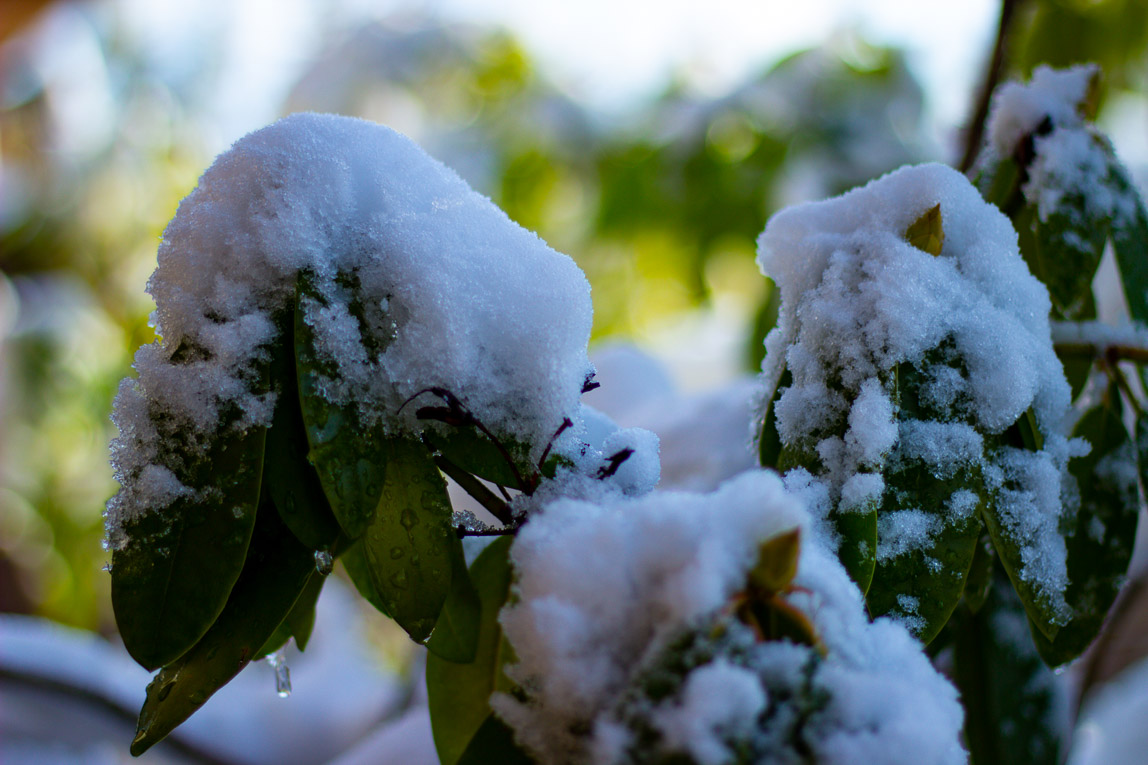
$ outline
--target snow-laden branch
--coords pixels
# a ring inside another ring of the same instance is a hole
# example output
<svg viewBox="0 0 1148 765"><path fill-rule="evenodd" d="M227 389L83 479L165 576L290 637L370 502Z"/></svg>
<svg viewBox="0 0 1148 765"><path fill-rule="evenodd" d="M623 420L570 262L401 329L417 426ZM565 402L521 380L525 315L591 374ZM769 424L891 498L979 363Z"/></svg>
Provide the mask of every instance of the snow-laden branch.
<svg viewBox="0 0 1148 765"><path fill-rule="evenodd" d="M1061 321L1051 323L1051 334L1054 347L1059 355L1090 356L1114 362L1124 360L1148 364L1148 327L1134 322L1118 326L1110 325L1095 321L1076 322Z"/></svg>

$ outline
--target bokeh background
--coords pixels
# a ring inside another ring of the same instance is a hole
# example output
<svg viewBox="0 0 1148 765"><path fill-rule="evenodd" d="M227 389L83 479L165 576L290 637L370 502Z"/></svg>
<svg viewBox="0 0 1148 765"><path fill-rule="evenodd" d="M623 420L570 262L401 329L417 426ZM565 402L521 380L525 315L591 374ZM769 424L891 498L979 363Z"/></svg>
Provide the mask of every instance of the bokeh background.
<svg viewBox="0 0 1148 765"><path fill-rule="evenodd" d="M0 0L0 611L30 614L114 635L102 544L102 506L115 489L107 459L111 399L136 347L152 339L145 286L163 227L213 156L245 133L295 110L336 112L384 122L410 135L526 226L578 261L593 285L596 342L626 337L658 354L693 387L706 387L757 368L768 283L753 264L754 240L771 213L785 205L835 194L905 163L932 160L959 164L998 30L1000 4L991 0L938 2L636 2L417 2L205 0L201 2ZM1098 61L1105 75L1100 121L1142 182L1148 159L1148 4L1138 0L1030 0L1014 2L1003 75L1026 78L1033 65Z"/></svg>

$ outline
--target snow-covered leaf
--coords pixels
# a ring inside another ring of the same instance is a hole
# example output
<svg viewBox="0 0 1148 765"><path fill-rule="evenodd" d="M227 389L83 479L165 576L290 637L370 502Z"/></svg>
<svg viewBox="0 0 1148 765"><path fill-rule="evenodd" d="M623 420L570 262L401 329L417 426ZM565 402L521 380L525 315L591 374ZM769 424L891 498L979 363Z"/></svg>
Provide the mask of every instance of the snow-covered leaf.
<svg viewBox="0 0 1148 765"><path fill-rule="evenodd" d="M511 571L508 555L512 539L504 536L490 544L478 557L470 569L470 577L481 604L477 645L473 661L461 665L434 654L428 655L426 671L428 700L435 746L442 765L454 765L465 750L477 731L491 714L489 700L492 692L509 690L510 684L501 670L508 660L509 650L504 640L498 615L509 594Z"/></svg>
<svg viewBox="0 0 1148 765"><path fill-rule="evenodd" d="M388 444L386 459L387 469L377 508L364 533L364 549L372 581L391 617L417 642L423 642L431 633L451 587L454 548L458 543L452 524L452 509L444 481L425 446L419 441L396 439Z"/></svg>
<svg viewBox="0 0 1148 765"><path fill-rule="evenodd" d="M1068 586L1064 596L1072 612L1067 622L1053 632L1036 620L1030 608L1029 615L1034 622L1033 636L1041 655L1050 666L1058 666L1078 657L1094 640L1124 580L1131 557L1139 514L1138 461L1136 449L1122 421L1119 393L1112 387L1106 400L1085 414L1075 428L1074 435L1085 439L1093 446L1090 454L1072 461L1069 468L1079 487L1080 505L1074 516L1065 518L1063 525L1068 553ZM1138 435L1148 430L1145 416L1140 416L1136 424Z"/></svg>
<svg viewBox="0 0 1148 765"><path fill-rule="evenodd" d="M358 538L367 528L378 504L386 470L386 439L378 428L366 427L361 422L356 406L332 403L323 393L323 380L337 376L334 365L323 360L315 348L315 332L307 322L305 302L323 303L310 275L305 272L299 278L296 306L294 342L300 404L310 450L308 458L315 469L335 517L342 528L352 538Z"/></svg>
<svg viewBox="0 0 1148 765"><path fill-rule="evenodd" d="M312 578L321 576L316 572L313 552L302 545L282 522L276 510L265 497L260 504L257 522L244 568L219 618L191 650L161 670L149 685L131 748L132 754L138 756L162 739L204 704L211 695L228 682L255 657L291 611Z"/></svg>
<svg viewBox="0 0 1148 765"><path fill-rule="evenodd" d="M255 522L267 428L253 426L245 431L229 431L218 436L205 458L181 457L186 475L180 476L186 485L204 487L199 493L180 495L164 510L146 513L126 522L127 544L112 553L112 601L119 632L130 655L150 671L177 659L200 639L219 615L242 569Z"/></svg>

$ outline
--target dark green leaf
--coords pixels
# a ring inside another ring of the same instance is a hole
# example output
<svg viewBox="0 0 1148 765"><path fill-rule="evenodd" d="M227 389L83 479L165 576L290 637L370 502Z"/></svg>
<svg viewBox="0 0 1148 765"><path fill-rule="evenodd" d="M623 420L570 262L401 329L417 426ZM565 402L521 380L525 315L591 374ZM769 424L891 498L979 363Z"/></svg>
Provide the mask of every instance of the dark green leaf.
<svg viewBox="0 0 1148 765"><path fill-rule="evenodd" d="M298 649L304 652L314 628L317 602L327 577L317 571L315 576L310 577L305 588L283 622L288 627Z"/></svg>
<svg viewBox="0 0 1148 765"><path fill-rule="evenodd" d="M1129 438L1121 417L1118 392L1112 387L1106 401L1084 414L1073 433L1092 444L1092 453L1071 462L1069 468L1079 487L1080 505L1074 516L1065 518L1062 525L1066 540L1069 584L1064 595L1072 614L1068 622L1051 634L1038 621L1032 633L1041 655L1050 666L1058 666L1078 657L1097 636L1105 618L1124 580L1131 557L1139 513L1139 497L1136 474L1137 456L1135 446ZM1145 431L1144 417L1137 420L1137 432Z"/></svg>
<svg viewBox="0 0 1148 765"><path fill-rule="evenodd" d="M151 512L124 524L129 541L112 555L112 602L120 634L130 655L149 671L178 659L202 637L219 615L242 569L255 522L266 433L266 428L251 428L244 432L229 431L217 437L206 458L194 464L181 479L185 484L210 491L205 498L180 497L161 511Z"/></svg>
<svg viewBox="0 0 1148 765"><path fill-rule="evenodd" d="M284 319L278 322L281 336L272 353L271 366L271 379L278 392L272 426L267 438L263 480L286 525L307 546L315 550L327 548L337 537L339 529L315 469L307 459L309 449L307 432L302 417L296 371L293 313L287 312Z"/></svg>
<svg viewBox="0 0 1148 765"><path fill-rule="evenodd" d="M981 534L966 581L963 599L969 611L974 614L980 611L991 589L993 577L992 573L996 558L990 538L986 530Z"/></svg>
<svg viewBox="0 0 1148 765"><path fill-rule="evenodd" d="M474 427L465 425L453 428L445 434L427 430L423 436L428 444L455 465L470 474L503 486L522 489L519 478L530 474L532 470L527 457L528 451L519 445L508 443L503 446L507 448L506 456L491 439ZM511 457L514 467L506 460L507 454Z"/></svg>
<svg viewBox="0 0 1148 765"><path fill-rule="evenodd" d="M245 566L225 607L211 628L191 650L161 670L148 687L131 752L137 756L165 737L199 708L216 691L227 683L258 654L290 612L312 578L320 576L315 569L313 552L302 545L282 522L277 511L269 501L262 501Z"/></svg>
<svg viewBox="0 0 1148 765"><path fill-rule="evenodd" d="M1056 765L1059 761L1063 735L1056 724L1060 692L1052 672L1042 661L1028 635L1024 608L1000 566L992 566L990 556L990 581L995 579L980 610L974 613L963 608L952 618L956 636L953 655L954 677L966 712L965 737L972 761L981 765L996 763L1032 763L1036 765Z"/></svg>
<svg viewBox="0 0 1148 765"><path fill-rule="evenodd" d="M461 542L456 538L452 551L452 573L450 590L431 636L426 642L429 652L451 662L468 663L475 659L481 619L481 605L480 598L471 580L466 564Z"/></svg>
<svg viewBox="0 0 1148 765"><path fill-rule="evenodd" d="M1131 212L1116 216L1113 225L1112 236L1114 252L1121 275L1124 293L1127 300L1132 318L1140 322L1148 323L1148 211L1134 184L1129 179L1126 171L1113 156L1111 160L1111 186Z"/></svg>
<svg viewBox="0 0 1148 765"><path fill-rule="evenodd" d="M337 370L332 362L322 358L315 347L315 332L306 320L306 306L310 303L323 304L323 299L305 272L299 279L295 318L295 351L300 405L310 450L308 457L315 469L335 517L348 536L354 539L362 535L375 512L385 476L387 440L378 427L365 427L361 421L355 403L340 405L328 400L323 393L323 380L337 377Z"/></svg>
<svg viewBox="0 0 1148 765"><path fill-rule="evenodd" d="M759 439L759 464L765 467L778 469L782 448L782 444L777 428L774 409L776 402L782 391L792 385L792 375L788 368L784 369L776 387L767 399L766 408Z"/></svg>
<svg viewBox="0 0 1148 765"><path fill-rule="evenodd" d="M942 471L925 460L905 455L898 446L884 468L885 489L878 516L877 547L889 546L886 553L877 555L876 568L866 598L872 616L887 614L898 615L926 645L939 633L960 601L976 551L981 525L978 515L984 507L986 494L979 466L975 461L947 466ZM920 401L920 390L927 377L922 371L907 363L897 367L896 378L899 421L942 419ZM913 522L921 522L921 513L933 527L924 543L900 550L894 540L883 536L882 521L889 524L887 534L897 535L903 525L898 513L913 513ZM979 500L974 510L956 516L950 508L951 498L959 491L971 491ZM938 349L932 358L926 356L925 365L941 363L944 350Z"/></svg>
<svg viewBox="0 0 1148 765"><path fill-rule="evenodd" d="M457 765L530 765L535 765L534 760L516 744L512 730L495 715L491 714L487 717L470 742L465 751L457 761Z"/></svg>
<svg viewBox="0 0 1148 765"><path fill-rule="evenodd" d="M498 615L509 594L511 575L509 556L511 538L503 537L496 540L479 555L470 569L470 577L481 604L477 646L474 660L466 664L453 663L433 654L427 657L426 675L429 707L436 750L443 765L453 765L459 758L476 732L491 713L489 698L494 691L509 691L510 683L502 672L510 651L503 637Z"/></svg>
<svg viewBox="0 0 1148 765"><path fill-rule="evenodd" d="M370 565L366 557L364 540L358 539L340 558L344 568L359 594L380 612L386 616L391 617L381 595L375 587L370 571Z"/></svg>
<svg viewBox="0 0 1148 765"><path fill-rule="evenodd" d="M389 614L417 642L423 642L430 634L450 590L452 575L452 556L457 540L452 524L452 510L444 481L425 446L419 441L394 440L388 450L386 473L378 508L364 534L365 552L372 580Z"/></svg>

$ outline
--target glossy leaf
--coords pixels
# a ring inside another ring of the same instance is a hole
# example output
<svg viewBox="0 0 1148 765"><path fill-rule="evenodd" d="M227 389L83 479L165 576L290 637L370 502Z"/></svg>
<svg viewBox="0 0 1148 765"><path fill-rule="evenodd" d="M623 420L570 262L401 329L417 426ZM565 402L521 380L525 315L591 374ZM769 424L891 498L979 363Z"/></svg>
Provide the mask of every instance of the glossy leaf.
<svg viewBox="0 0 1148 765"><path fill-rule="evenodd" d="M461 756L457 761L457 765L520 765L535 765L535 761L515 743L512 730L500 719L495 714L490 714L478 730Z"/></svg>
<svg viewBox="0 0 1148 765"><path fill-rule="evenodd" d="M327 548L337 537L339 529L315 469L307 459L309 448L307 433L302 416L296 372L294 332L294 315L288 311L279 323L280 339L273 351L271 361L271 381L277 392L273 422L267 437L263 480L284 522L304 545L316 550Z"/></svg>
<svg viewBox="0 0 1148 765"><path fill-rule="evenodd" d="M206 458L191 465L179 477L188 485L214 490L203 498L179 497L169 506L125 523L128 540L123 548L112 552L112 602L119 631L129 655L150 671L179 658L205 634L222 610L243 567L256 516L265 442L266 428L251 428L244 432L227 432L217 438Z"/></svg>
<svg viewBox="0 0 1148 765"><path fill-rule="evenodd" d="M255 657L291 611L312 578L319 576L315 570L313 552L302 545L282 522L277 511L269 501L263 501L261 506L247 561L224 609L210 629L190 651L162 669L148 687L131 752L137 756L165 737L205 703L209 697L228 682Z"/></svg>
<svg viewBox="0 0 1148 765"><path fill-rule="evenodd" d="M417 642L423 642L431 633L451 587L454 547L459 543L452 525L452 510L444 481L425 446L419 441L395 440L388 449L386 475L377 509L364 535L364 549L372 581L391 617Z"/></svg>
<svg viewBox="0 0 1148 765"><path fill-rule="evenodd" d="M1069 621L1052 634L1036 622L1033 636L1041 655L1050 666L1058 666L1078 657L1095 639L1124 580L1131 557L1139 513L1139 496L1136 477L1137 453L1122 421L1117 390L1113 388L1105 402L1087 412L1074 429L1074 435L1085 438L1093 446L1090 454L1072 461L1068 468L1079 486L1080 506L1065 528L1069 584L1064 595L1072 614ZM1138 432L1145 427L1142 416L1137 423Z"/></svg>
<svg viewBox="0 0 1148 765"><path fill-rule="evenodd" d="M307 304L323 304L323 299L305 272L299 279L295 318L294 343L300 406L309 446L308 458L316 471L335 518L349 537L356 538L363 534L377 507L385 475L387 440L377 427L363 427L355 404L335 404L323 395L323 380L337 376L334 364L322 358L315 346L315 332L307 322Z"/></svg>
<svg viewBox="0 0 1148 765"><path fill-rule="evenodd" d="M481 601L468 572L461 542L457 537L452 549L452 570L450 591L439 615L433 631L426 643L429 652L451 662L468 663L475 660L481 620Z"/></svg>
<svg viewBox="0 0 1148 765"><path fill-rule="evenodd" d="M370 572L370 565L366 557L364 540L359 539L347 549L340 558L346 572L359 594L383 615L391 617L383 600L382 596L376 588Z"/></svg>
<svg viewBox="0 0 1148 765"><path fill-rule="evenodd" d="M431 723L436 748L442 765L453 765L460 757L475 734L491 713L489 698L494 691L510 691L511 684L502 671L509 655L509 648L504 639L498 615L509 594L511 575L509 552L512 540L506 536L493 541L478 557L470 568L470 578L478 595L481 606L476 652L473 661L461 665L432 654L427 657L426 676Z"/></svg>
<svg viewBox="0 0 1148 765"><path fill-rule="evenodd" d="M934 256L939 256L943 248L944 236L941 205L938 203L921 215L905 232L905 239L911 245Z"/></svg>

